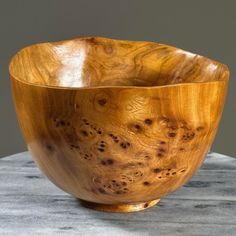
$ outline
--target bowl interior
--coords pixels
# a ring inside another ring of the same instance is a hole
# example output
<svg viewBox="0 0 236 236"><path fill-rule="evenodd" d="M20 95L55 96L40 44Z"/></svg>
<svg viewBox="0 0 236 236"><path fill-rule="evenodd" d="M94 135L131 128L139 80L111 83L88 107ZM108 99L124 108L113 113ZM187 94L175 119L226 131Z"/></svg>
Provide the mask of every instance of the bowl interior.
<svg viewBox="0 0 236 236"><path fill-rule="evenodd" d="M87 87L110 86L158 86L181 83L189 83L215 81L221 80L228 76L228 71L226 66L210 59L170 46L157 43L132 41L116 40L98 37L89 37L57 42L36 44L25 48L18 52L13 58L10 64L10 73L14 78L22 81L28 83L45 86L72 87Z"/></svg>

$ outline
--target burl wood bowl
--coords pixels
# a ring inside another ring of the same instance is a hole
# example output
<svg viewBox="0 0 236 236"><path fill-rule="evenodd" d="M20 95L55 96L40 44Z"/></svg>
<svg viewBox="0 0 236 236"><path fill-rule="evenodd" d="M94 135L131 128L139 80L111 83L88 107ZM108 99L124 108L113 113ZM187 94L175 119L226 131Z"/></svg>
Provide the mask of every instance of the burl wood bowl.
<svg viewBox="0 0 236 236"><path fill-rule="evenodd" d="M119 212L138 211L153 206L164 196L177 189L190 179L202 163L214 139L223 109L229 75L227 66L207 58L170 46L158 43L117 40L98 37L87 37L63 41L37 44L24 48L13 57L10 64L10 75L14 100L18 117L24 136L34 160L45 175L58 187L80 199L85 206L104 211Z"/></svg>

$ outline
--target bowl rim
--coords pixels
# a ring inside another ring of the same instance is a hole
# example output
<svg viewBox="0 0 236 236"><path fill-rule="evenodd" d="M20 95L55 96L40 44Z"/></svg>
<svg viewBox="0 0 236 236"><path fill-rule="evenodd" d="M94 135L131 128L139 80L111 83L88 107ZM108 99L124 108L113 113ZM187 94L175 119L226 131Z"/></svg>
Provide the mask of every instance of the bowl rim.
<svg viewBox="0 0 236 236"><path fill-rule="evenodd" d="M169 87L176 87L186 85L206 84L219 83L224 82L229 80L230 76L230 72L229 67L225 64L202 55L185 50L174 46L157 42L141 40L130 40L116 39L104 37L96 36L86 36L84 37L76 37L69 39L54 41L49 41L30 44L22 48L15 53L10 59L8 69L11 80L15 80L26 85L38 87L55 89L64 90L83 90L102 89L106 89L110 88L115 89L144 89L142 90L151 89L157 89ZM98 39L107 40L117 41L129 43L154 43L171 48L176 50L180 50L186 53L190 53L196 56L202 57L207 59L225 68L222 74L221 79L217 80L197 82L184 82L173 84L158 85L150 86L139 86L131 85L133 86L117 85L119 86L113 85L93 86L77 87L63 86L40 84L35 83L25 80L20 77L15 75L12 68L17 56L21 53L26 49L36 46L47 44L60 44L72 41L79 40L94 39L94 38Z"/></svg>

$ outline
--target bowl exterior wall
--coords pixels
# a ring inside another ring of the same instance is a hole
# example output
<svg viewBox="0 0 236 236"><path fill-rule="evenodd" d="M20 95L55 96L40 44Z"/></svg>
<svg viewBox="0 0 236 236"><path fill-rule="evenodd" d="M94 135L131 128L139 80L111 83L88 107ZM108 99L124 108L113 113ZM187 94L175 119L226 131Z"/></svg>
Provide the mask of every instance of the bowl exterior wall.
<svg viewBox="0 0 236 236"><path fill-rule="evenodd" d="M131 87L111 87L76 89L64 89L34 86L19 81L12 77L12 90L17 114L20 125L29 149L38 166L49 179L60 188L78 198L93 202L108 204L139 202L158 199L182 186L195 172L199 168L211 145L217 129L223 108L227 85L227 81L189 84L181 84L170 86L145 88Z"/></svg>

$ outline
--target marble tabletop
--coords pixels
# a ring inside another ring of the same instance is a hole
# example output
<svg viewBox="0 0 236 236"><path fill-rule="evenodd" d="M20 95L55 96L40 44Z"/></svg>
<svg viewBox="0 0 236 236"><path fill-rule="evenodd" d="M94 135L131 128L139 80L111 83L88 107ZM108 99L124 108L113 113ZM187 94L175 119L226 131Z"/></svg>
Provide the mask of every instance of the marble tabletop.
<svg viewBox="0 0 236 236"><path fill-rule="evenodd" d="M117 213L109 213L99 212L82 207L76 199L54 186L39 170L36 166L28 152L24 152L0 159L0 236L12 236L63 235L73 236L82 235L118 235L147 235L196 236L207 235L205 236L217 235L221 236L236 235L236 159L223 155L215 153L210 153L201 168L193 178L184 186L172 194L162 199L155 207L138 212L125 214Z"/></svg>

